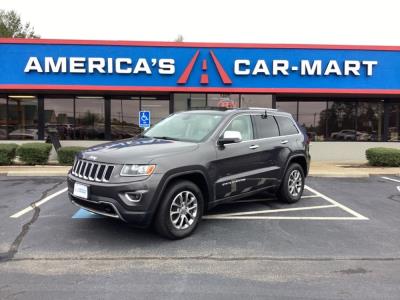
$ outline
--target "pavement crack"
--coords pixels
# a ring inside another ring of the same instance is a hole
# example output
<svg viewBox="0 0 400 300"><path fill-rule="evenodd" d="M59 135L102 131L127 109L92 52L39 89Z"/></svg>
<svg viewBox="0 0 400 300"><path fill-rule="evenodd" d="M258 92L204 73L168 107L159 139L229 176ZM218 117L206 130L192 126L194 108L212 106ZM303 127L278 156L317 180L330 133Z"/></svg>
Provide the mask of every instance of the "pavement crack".
<svg viewBox="0 0 400 300"><path fill-rule="evenodd" d="M0 262L5 262L13 259L15 255L18 251L19 247L22 242L23 238L25 237L28 232L31 225L38 219L40 213L40 209L41 208L37 207L34 203L30 205L34 208L34 213L30 221L29 221L22 226L22 229L18 236L15 239L6 253L0 253Z"/></svg>
<svg viewBox="0 0 400 300"><path fill-rule="evenodd" d="M34 201L30 205L33 209L33 215L31 219L26 223L22 226L22 229L11 245L8 251L4 253L0 253L0 263L12 260L17 252L24 238L27 234L29 232L30 226L36 222L39 217L40 213L40 207L36 206L36 203L47 197L48 193L52 191L58 187L60 185L64 183L64 181L61 181L51 187L51 188L44 190L39 200Z"/></svg>

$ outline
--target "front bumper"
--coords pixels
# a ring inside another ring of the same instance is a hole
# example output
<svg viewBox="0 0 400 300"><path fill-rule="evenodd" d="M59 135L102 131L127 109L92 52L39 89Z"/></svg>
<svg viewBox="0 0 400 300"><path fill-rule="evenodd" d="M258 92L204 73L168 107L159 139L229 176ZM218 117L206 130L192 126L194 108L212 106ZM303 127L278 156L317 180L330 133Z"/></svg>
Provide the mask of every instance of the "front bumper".
<svg viewBox="0 0 400 300"><path fill-rule="evenodd" d="M151 224L152 219L157 206L157 189L161 178L161 174L155 174L144 180L126 183L103 183L84 180L69 174L67 179L68 183L68 192L71 202L78 206L94 213L122 220L131 224L142 227L146 227ZM134 192L137 191L145 191L140 201L136 203L131 203L128 206L122 199L126 192ZM88 186L88 199L84 199L73 195L75 181Z"/></svg>

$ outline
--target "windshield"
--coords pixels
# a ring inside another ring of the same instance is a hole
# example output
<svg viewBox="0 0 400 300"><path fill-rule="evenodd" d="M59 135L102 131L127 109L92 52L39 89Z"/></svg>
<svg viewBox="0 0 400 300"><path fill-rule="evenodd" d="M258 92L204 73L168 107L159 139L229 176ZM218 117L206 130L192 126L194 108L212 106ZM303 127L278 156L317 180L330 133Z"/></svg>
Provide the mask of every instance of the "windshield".
<svg viewBox="0 0 400 300"><path fill-rule="evenodd" d="M223 117L222 115L214 113L179 113L170 116L155 125L146 131L145 130L144 137L150 137L183 141L196 142L200 142L207 138L214 130L221 121Z"/></svg>

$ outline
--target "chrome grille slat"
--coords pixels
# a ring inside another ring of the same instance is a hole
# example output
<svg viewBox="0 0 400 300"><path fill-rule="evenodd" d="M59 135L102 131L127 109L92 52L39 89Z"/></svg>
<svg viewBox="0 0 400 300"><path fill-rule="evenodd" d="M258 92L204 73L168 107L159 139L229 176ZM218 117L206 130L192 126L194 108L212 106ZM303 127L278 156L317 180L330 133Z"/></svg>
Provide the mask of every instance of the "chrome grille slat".
<svg viewBox="0 0 400 300"><path fill-rule="evenodd" d="M86 180L100 182L109 182L110 179L115 167L114 165L101 163L79 159L75 164L72 170L73 175Z"/></svg>

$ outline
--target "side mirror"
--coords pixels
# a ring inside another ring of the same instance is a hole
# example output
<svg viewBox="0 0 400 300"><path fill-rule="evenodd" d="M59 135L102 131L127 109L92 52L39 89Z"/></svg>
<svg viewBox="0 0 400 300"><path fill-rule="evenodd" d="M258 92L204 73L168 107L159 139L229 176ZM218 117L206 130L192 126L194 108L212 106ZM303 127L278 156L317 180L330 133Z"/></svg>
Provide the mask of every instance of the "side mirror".
<svg viewBox="0 0 400 300"><path fill-rule="evenodd" d="M222 145L234 143L238 143L242 141L241 133L238 131L225 131L223 137L222 137L218 140L218 144L222 146Z"/></svg>

